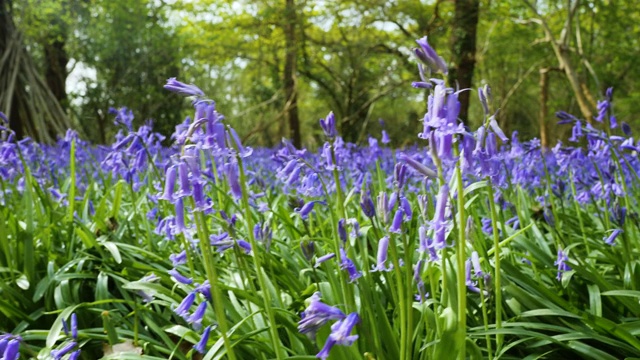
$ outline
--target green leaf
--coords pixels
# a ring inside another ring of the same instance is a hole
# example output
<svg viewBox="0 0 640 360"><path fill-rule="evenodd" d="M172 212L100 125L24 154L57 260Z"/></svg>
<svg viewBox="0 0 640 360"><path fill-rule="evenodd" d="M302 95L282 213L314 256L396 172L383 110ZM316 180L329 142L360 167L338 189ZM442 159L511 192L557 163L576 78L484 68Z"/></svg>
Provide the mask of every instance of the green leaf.
<svg viewBox="0 0 640 360"><path fill-rule="evenodd" d="M117 244L109 241L105 241L101 243L111 254L116 262L118 264L122 263L122 258L119 250Z"/></svg>

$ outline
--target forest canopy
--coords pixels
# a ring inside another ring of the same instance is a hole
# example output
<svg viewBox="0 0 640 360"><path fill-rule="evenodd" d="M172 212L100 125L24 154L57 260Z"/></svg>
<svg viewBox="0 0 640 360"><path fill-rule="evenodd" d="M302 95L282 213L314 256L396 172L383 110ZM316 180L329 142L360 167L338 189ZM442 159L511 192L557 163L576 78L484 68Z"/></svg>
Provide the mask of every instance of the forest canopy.
<svg viewBox="0 0 640 360"><path fill-rule="evenodd" d="M287 0L274 1L64 0L0 0L0 85L4 86L0 107L20 130L18 134L29 135L44 141L53 139L69 123L89 140L102 144L116 132L110 108L131 108L139 125L152 118L155 128L167 136L188 116L192 116L189 102L173 96L162 87L171 76L196 85L213 98L230 123L254 143L271 147L285 137L315 147L322 137L316 122L333 110L345 141L366 143L368 136L379 137L383 128L389 133L394 147L414 143L426 105L427 90L412 88L411 83L420 80L412 50L416 39L427 35L429 43L447 62L449 86L470 89L461 93L461 120L475 128L485 119L476 88L489 84L499 125L509 133L517 130L522 138L542 137L543 143L552 144L569 136L568 129L556 125L555 112L563 110L589 122L597 115L597 104L609 86L615 89L617 119L637 128L640 109L640 88L635 80L640 77L640 13L634 1L580 0L556 1L514 0L503 1L477 0L367 0L321 1Z"/></svg>

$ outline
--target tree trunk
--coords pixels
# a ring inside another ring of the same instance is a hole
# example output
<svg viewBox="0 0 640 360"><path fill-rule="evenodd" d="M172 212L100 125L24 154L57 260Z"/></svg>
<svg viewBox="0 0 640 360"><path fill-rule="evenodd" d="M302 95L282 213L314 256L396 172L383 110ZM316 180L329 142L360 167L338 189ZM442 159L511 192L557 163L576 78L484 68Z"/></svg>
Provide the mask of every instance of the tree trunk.
<svg viewBox="0 0 640 360"><path fill-rule="evenodd" d="M455 12L453 24L451 49L453 57L454 65L449 71L449 81L451 86L459 86L460 89L472 88L472 81L476 59L475 60L476 46L476 37L479 12L479 0L455 0ZM470 91L464 91L459 94L460 105L460 111L459 116L465 124L468 124L468 111L470 100Z"/></svg>
<svg viewBox="0 0 640 360"><path fill-rule="evenodd" d="M283 82L286 101L284 111L288 120L289 128L289 135L295 147L300 148L301 144L300 124L297 103L296 74L297 51L296 36L296 12L294 0L285 0L285 21L284 28L286 49L284 69L284 77Z"/></svg>
<svg viewBox="0 0 640 360"><path fill-rule="evenodd" d="M67 116L43 78L27 49L22 42L22 35L13 22L10 0L0 0L0 110L6 113L9 117L11 129L15 132L17 137L29 136L37 141L46 142L53 142L57 135L62 135L71 125Z"/></svg>
<svg viewBox="0 0 640 360"><path fill-rule="evenodd" d="M593 112L589 102L588 98L583 91L583 85L578 76L577 72L571 63L567 49L557 46L556 54L561 68L563 69L572 88L582 114L587 123L591 124L593 120Z"/></svg>
<svg viewBox="0 0 640 360"><path fill-rule="evenodd" d="M559 39L556 40L552 31L545 19L539 13L535 5L528 0L522 0L536 15L551 45L559 64L560 69L564 71L567 78L571 86L581 112L586 121L591 124L593 120L593 110L589 100L591 97L585 84L580 80L576 69L572 64L569 52L569 42L573 17L579 15L578 8L581 0L568 0L568 13L564 28L560 35Z"/></svg>
<svg viewBox="0 0 640 360"><path fill-rule="evenodd" d="M65 43L65 34L58 34L62 36L58 36L54 33L55 39L53 36L44 44L44 48L46 63L46 69L45 76L46 82L49 88L64 110L68 108L68 102L66 90L66 79L68 75L66 67L69 60L68 55L64 49Z"/></svg>
<svg viewBox="0 0 640 360"><path fill-rule="evenodd" d="M550 69L548 68L543 68L539 70L540 75L540 79L539 83L540 87L540 107L538 119L539 120L540 136L540 140L543 151L548 148L548 142L547 135L546 120L548 113L547 103L548 97L548 77Z"/></svg>
<svg viewBox="0 0 640 360"><path fill-rule="evenodd" d="M0 0L0 56L5 55L9 50L10 42L13 36L15 36L15 29L11 13L11 2L8 0ZM13 130L18 138L22 138L24 136L22 123L19 109L21 106L18 96L13 95L5 104L4 109L0 104L0 110L5 112L9 119L9 128Z"/></svg>

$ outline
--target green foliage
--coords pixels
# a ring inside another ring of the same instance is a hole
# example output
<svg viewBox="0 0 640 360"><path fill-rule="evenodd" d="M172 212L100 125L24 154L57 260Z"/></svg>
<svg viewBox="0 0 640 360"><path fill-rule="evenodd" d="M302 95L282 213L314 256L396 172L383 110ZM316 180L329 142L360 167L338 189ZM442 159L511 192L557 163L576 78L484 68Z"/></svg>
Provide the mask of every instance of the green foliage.
<svg viewBox="0 0 640 360"><path fill-rule="evenodd" d="M51 40L52 28L67 39L65 47L74 65L85 70L79 72L83 85L71 84L73 112L79 119L83 129L92 139L104 142L113 132L107 113L109 107L128 106L138 115L138 123L152 117L163 134L169 135L177 123L190 113L182 102L169 96L160 86L168 77L177 76L186 81L199 83L207 93L226 95L218 99L218 106L241 131L241 135L252 138L256 143L271 146L288 133L284 114L285 102L282 78L285 42L283 28L287 20L284 1L207 1L170 3L149 1L46 1L20 0L15 5L19 24L31 40L33 53L44 62L38 44ZM413 142L411 132L424 107L422 94L406 86L418 76L405 43L426 34L443 57L449 59L448 25L452 20L453 5L448 2L384 1L374 0L319 3L300 0L296 3L297 90L305 144L317 144L318 134L313 125L332 109L338 117L345 140L366 142L368 134L378 137L380 129L376 120L385 119L390 136L399 143ZM539 69L557 67L557 61L539 25L530 21L534 15L521 1L481 1L475 86L491 83L496 104L500 104L499 121L504 129L517 130L526 138L538 136ZM590 95L592 108L607 87L613 86L623 97L617 104L618 118L635 126L640 94L633 80L640 75L636 66L639 11L632 3L590 0L580 2L568 43L571 60ZM563 130L554 126L553 113L560 109L579 114L576 103L563 95L572 91L563 72L552 72L550 78L548 113L550 141L566 136ZM538 2L538 11L546 18L554 33L559 35L567 16L566 2ZM482 109L473 101L470 118L480 118Z"/></svg>

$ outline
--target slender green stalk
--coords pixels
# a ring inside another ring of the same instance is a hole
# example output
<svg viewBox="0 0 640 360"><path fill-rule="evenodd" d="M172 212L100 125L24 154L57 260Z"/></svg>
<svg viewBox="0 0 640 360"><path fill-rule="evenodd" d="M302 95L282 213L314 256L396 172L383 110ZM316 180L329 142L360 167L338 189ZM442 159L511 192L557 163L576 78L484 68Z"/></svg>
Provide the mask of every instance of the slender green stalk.
<svg viewBox="0 0 640 360"><path fill-rule="evenodd" d="M497 213L494 201L494 196L493 185L490 177L487 177L488 185L488 192L492 225L494 245L494 266L495 270L494 277L495 305L495 325L496 329L502 329L502 299L501 276L501 268L500 264L501 260L500 255L501 257L500 241L497 224ZM496 336L496 352L499 352L502 346L503 340L503 334L499 333Z"/></svg>
<svg viewBox="0 0 640 360"><path fill-rule="evenodd" d="M456 242L457 281L458 303L457 315L458 327L457 331L458 359L466 359L466 281L465 272L466 250L465 214L464 207L465 203L464 198L464 185L459 160L456 166L457 188L458 234L458 238Z"/></svg>
<svg viewBox="0 0 640 360"><path fill-rule="evenodd" d="M485 288L484 279L480 278L482 279L478 279L482 312L483 319L483 323L485 331L489 331L489 324L488 313L487 309L486 298L484 294ZM491 337L488 333L485 337L488 357L489 360L492 360L493 356Z"/></svg>
<svg viewBox="0 0 640 360"><path fill-rule="evenodd" d="M210 246L208 246L209 232L204 214L200 211L194 211L194 218L199 238L199 244L202 255L204 259L206 272L210 285L214 302L213 307L217 317L224 345L228 356L230 360L236 360L235 354L228 337L227 332L229 328L223 306L223 299L221 290L219 286L217 269L213 262L213 258Z"/></svg>
<svg viewBox="0 0 640 360"><path fill-rule="evenodd" d="M401 346L400 353L403 359L409 359L411 358L406 356L410 350L411 345L406 344L412 340L407 338L407 322L406 307L407 309L406 298L404 288L404 283L401 272L402 268L400 266L400 259L396 245L395 236L391 236L389 247L391 254L391 259L394 267L393 271L397 285L398 303L398 311L400 315L400 324Z"/></svg>

